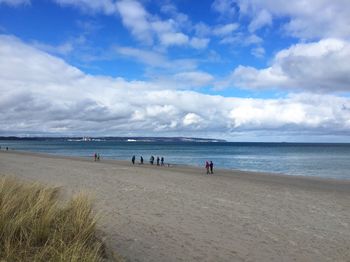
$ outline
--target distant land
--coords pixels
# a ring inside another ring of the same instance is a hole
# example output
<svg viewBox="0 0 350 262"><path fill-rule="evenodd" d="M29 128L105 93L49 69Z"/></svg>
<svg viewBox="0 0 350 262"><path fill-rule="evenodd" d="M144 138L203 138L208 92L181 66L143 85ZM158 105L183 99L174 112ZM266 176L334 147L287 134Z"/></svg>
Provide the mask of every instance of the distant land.
<svg viewBox="0 0 350 262"><path fill-rule="evenodd" d="M39 141L46 140L50 140L81 141L115 141L138 142L227 142L226 140L222 139L197 138L191 137L110 137L92 137L88 136L72 137L34 137L28 137L6 136L0 136L0 140L41 140Z"/></svg>

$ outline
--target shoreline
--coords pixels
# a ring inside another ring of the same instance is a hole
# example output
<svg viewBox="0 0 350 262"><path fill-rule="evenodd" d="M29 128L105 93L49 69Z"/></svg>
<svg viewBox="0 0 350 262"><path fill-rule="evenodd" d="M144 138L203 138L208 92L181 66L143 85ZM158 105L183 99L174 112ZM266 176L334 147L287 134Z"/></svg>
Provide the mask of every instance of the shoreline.
<svg viewBox="0 0 350 262"><path fill-rule="evenodd" d="M350 188L350 179L333 178L298 175L290 175L281 173L250 171L235 169L218 168L214 167L214 174L208 175L213 177L221 176L236 177L250 179L263 182L273 182L278 183L285 182L284 180L299 182L298 184L303 181L310 182L315 182L315 185L319 184L331 184L335 186L345 186L346 191L349 185ZM133 166L130 161L121 159L103 159L95 163L99 163L123 165L133 167L167 170L168 171L180 171L192 174L205 175L205 168L189 165L172 163L170 166L165 165L165 166L150 165L146 160L144 164L135 163ZM42 158L61 159L72 160L86 162L94 162L93 157L75 156L70 156L38 152L15 150L12 149L8 151L0 150L0 153L18 154L22 155L44 157ZM289 185L293 185L295 183L289 183Z"/></svg>
<svg viewBox="0 0 350 262"><path fill-rule="evenodd" d="M109 250L114 250L129 261L274 261L349 261L350 257L350 181L340 181L226 170L217 169L215 175L206 175L204 169L184 166L161 167L148 165L132 165L130 161L108 160L94 162L92 158L66 157L45 154L14 151L1 151L0 156L0 174L60 187L63 199L81 191L89 192L94 198L94 210L101 215L98 228Z"/></svg>

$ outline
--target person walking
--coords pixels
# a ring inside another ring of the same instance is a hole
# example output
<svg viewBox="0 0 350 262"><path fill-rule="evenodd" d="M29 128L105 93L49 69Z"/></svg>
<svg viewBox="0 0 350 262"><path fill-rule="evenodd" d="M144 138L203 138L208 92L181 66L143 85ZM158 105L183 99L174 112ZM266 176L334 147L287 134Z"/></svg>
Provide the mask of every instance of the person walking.
<svg viewBox="0 0 350 262"><path fill-rule="evenodd" d="M136 158L134 154L132 157L132 162L133 166L135 164L135 160Z"/></svg>
<svg viewBox="0 0 350 262"><path fill-rule="evenodd" d="M209 170L210 166L208 161L207 160L205 166L206 170L206 174L209 174Z"/></svg>
<svg viewBox="0 0 350 262"><path fill-rule="evenodd" d="M213 167L214 165L212 161L211 160L209 165L210 167L210 173L213 174Z"/></svg>

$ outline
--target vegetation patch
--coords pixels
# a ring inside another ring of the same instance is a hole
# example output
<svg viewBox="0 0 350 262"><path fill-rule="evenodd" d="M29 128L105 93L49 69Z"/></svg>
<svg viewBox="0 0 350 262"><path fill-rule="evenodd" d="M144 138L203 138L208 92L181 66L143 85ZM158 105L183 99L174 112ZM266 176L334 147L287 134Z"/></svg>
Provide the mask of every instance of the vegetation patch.
<svg viewBox="0 0 350 262"><path fill-rule="evenodd" d="M78 194L69 201L63 204L58 198L58 188L46 187L36 183L27 183L19 182L13 178L4 176L0 176L0 261L68 261L72 262L77 261L105 261L105 253L103 244L96 236L96 217L93 216L91 203L86 195L82 194Z"/></svg>

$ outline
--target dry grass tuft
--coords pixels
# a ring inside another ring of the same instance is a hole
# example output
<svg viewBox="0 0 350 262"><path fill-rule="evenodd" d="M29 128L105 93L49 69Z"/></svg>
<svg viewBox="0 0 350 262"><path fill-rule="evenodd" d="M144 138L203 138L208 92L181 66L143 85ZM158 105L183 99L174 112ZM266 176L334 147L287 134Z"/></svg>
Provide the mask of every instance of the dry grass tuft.
<svg viewBox="0 0 350 262"><path fill-rule="evenodd" d="M104 261L104 250L102 242L96 238L96 220L92 214L92 208L89 200L85 195L80 194L75 197L64 206L58 202L58 188L45 187L38 184L20 183L13 178L0 176L0 261Z"/></svg>

